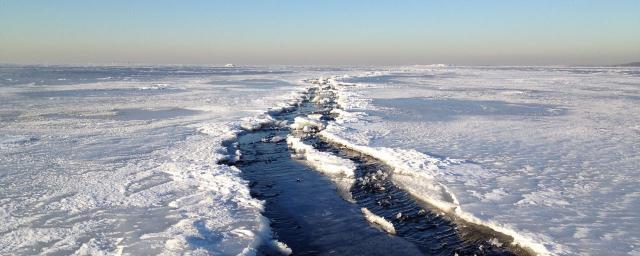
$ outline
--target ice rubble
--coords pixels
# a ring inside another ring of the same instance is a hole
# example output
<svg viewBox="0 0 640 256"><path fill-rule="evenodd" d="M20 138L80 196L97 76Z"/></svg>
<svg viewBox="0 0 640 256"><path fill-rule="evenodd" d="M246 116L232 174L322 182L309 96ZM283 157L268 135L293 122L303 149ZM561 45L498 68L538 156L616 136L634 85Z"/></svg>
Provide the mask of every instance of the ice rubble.
<svg viewBox="0 0 640 256"><path fill-rule="evenodd" d="M290 125L290 128L296 130L302 130L305 132L309 132L312 130L318 131L324 129L324 125L320 120L312 118L313 117L295 117L294 119L294 123Z"/></svg>

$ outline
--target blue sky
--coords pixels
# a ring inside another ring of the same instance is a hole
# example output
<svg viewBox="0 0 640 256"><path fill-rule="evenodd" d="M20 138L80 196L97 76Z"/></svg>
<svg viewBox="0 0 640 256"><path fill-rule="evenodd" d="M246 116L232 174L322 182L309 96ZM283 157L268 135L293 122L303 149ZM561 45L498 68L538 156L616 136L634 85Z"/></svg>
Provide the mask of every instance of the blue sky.
<svg viewBox="0 0 640 256"><path fill-rule="evenodd" d="M378 1L268 1L149 1L82 1L60 0L56 1L0 0L0 63L151 63L174 64L221 64L225 63L256 64L414 64L443 63L481 65L609 64L640 61L640 1Z"/></svg>

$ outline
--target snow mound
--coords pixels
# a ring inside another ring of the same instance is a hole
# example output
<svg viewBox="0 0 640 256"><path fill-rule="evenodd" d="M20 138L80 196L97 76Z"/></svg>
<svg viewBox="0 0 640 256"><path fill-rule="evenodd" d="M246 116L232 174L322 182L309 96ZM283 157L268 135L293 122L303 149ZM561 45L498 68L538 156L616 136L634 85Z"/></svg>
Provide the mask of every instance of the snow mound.
<svg viewBox="0 0 640 256"><path fill-rule="evenodd" d="M316 119L309 118L303 117L295 117L294 119L294 123L290 125L290 128L296 130L303 130L304 132L317 131L324 129L324 124L320 121Z"/></svg>

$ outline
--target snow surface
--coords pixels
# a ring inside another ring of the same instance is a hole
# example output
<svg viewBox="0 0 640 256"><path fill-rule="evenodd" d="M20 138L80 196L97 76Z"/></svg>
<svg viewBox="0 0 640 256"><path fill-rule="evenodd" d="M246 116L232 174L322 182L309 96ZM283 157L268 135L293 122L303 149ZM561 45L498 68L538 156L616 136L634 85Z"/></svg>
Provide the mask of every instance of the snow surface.
<svg viewBox="0 0 640 256"><path fill-rule="evenodd" d="M325 128L319 136L380 159L394 168L391 180L413 195L443 210L515 237L516 242L541 254L638 255L640 244L640 191L637 180L640 168L640 68L515 67L460 67L440 65L387 68L371 67L117 67L0 67L0 254L230 254L253 255L259 245L266 245L275 252L291 254L287 245L272 240L268 222L261 214L262 202L250 197L248 183L239 177L239 169L218 163L222 160L233 162L239 154L227 148L240 130L254 130L274 121L268 114L290 109L301 100L305 86L298 81L318 77L322 90L311 101L330 102L329 94L337 92L340 107L331 112L339 117L326 125L312 115L295 120L293 128L310 131ZM334 160L336 167L349 164L289 137L288 142L306 162L321 166ZM353 182L347 169L329 175Z"/></svg>
<svg viewBox="0 0 640 256"><path fill-rule="evenodd" d="M299 80L327 73L322 69L309 70L292 67L129 67L5 67L0 67L0 187L0 254L173 254L251 255L263 243L284 254L291 253L285 245L272 240L268 220L261 215L262 202L250 196L247 182L241 179L237 168L217 163L221 160L233 161L237 156L225 147L241 129L255 129L272 120L265 110L280 111L297 102L304 87L299 85Z"/></svg>
<svg viewBox="0 0 640 256"><path fill-rule="evenodd" d="M541 254L561 254L618 255L637 254L640 244L640 191L637 181L640 169L640 68L520 67L409 66L378 72L365 72L329 79L338 91L339 118L319 134L325 138L380 159L395 168L392 180L402 188L445 211L451 211L463 219L491 227L498 231L514 236L516 242Z"/></svg>

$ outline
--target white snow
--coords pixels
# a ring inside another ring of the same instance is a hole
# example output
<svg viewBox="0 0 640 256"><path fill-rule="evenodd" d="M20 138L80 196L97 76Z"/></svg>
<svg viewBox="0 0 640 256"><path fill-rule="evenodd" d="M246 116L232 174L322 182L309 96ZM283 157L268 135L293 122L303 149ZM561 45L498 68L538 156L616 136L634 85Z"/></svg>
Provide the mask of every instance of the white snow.
<svg viewBox="0 0 640 256"><path fill-rule="evenodd" d="M319 171L331 175L336 175L350 178L354 178L355 164L347 159L341 158L330 153L318 151L310 145L303 143L300 138L297 138L290 135L286 139L289 146L297 153L303 156L305 160Z"/></svg>
<svg viewBox="0 0 640 256"><path fill-rule="evenodd" d="M389 234L395 234L396 232L394 227L392 223L388 221L383 217L376 215L368 210L367 208L361 208L361 211L365 217L366 220L371 223L379 227Z"/></svg>
<svg viewBox="0 0 640 256"><path fill-rule="evenodd" d="M294 119L294 123L290 125L290 128L296 130L307 130L304 132L308 132L310 130L316 130L316 131L324 129L324 124L320 121L316 119L314 119L312 114L312 116L310 117L295 117Z"/></svg>
<svg viewBox="0 0 640 256"><path fill-rule="evenodd" d="M541 254L634 254L640 241L640 190L635 181L640 173L640 134L636 128L640 122L640 70L636 68L515 67L402 66L386 72L369 72L330 79L339 96L339 118L319 134L323 137L382 160L395 168L392 180L402 188L443 210L450 210L465 220L482 224L515 237L516 242Z"/></svg>

